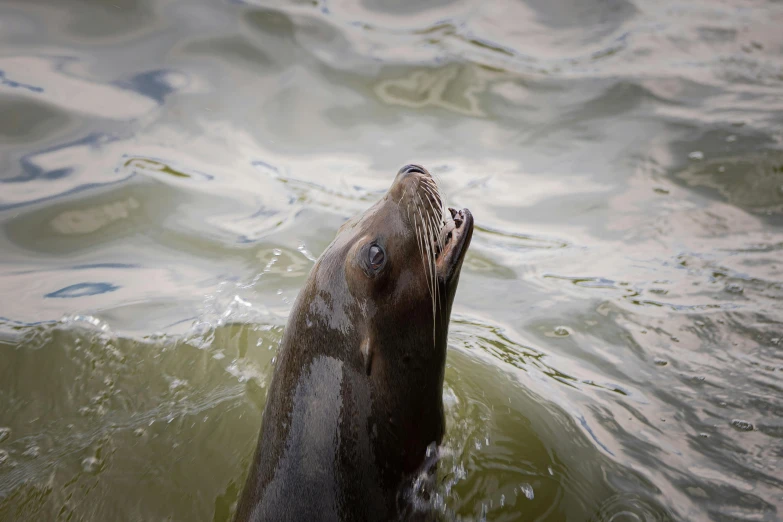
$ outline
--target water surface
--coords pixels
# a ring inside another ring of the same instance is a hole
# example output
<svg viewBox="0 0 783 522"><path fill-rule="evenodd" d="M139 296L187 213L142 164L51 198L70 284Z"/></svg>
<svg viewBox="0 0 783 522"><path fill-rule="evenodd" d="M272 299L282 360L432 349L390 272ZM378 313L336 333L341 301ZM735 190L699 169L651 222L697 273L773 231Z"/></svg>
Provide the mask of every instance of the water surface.
<svg viewBox="0 0 783 522"><path fill-rule="evenodd" d="M5 0L0 12L0 520L229 520L252 456L274 357L288 311L311 266L346 219L373 204L404 163L421 162L437 175L449 204L472 209L477 225L454 306L444 392L448 429L436 506L454 519L499 521L780 520L783 499L783 3L757 0L362 1Z"/></svg>

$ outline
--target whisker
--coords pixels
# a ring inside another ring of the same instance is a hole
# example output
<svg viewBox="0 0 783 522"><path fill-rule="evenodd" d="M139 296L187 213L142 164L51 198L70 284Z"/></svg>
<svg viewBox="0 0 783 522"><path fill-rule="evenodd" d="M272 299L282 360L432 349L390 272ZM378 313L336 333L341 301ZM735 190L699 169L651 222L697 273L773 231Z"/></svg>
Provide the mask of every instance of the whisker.
<svg viewBox="0 0 783 522"><path fill-rule="evenodd" d="M424 218L421 212L421 208L418 208L419 215L422 221L422 225L426 240L425 243L426 250L429 263L429 284L431 291L433 318L433 342L435 342L436 330L437 293L436 280L437 274L435 273L434 254L431 244L432 240L430 236L429 231L424 222Z"/></svg>
<svg viewBox="0 0 783 522"><path fill-rule="evenodd" d="M407 194L408 187L406 186L400 198L397 203L398 203L399 206L400 204L405 198L405 197Z"/></svg>
<svg viewBox="0 0 783 522"><path fill-rule="evenodd" d="M437 187L430 184L425 181L421 186L424 191L425 191L433 197L433 199L437 200L438 204L442 207L442 199L438 190Z"/></svg>
<svg viewBox="0 0 783 522"><path fill-rule="evenodd" d="M436 200L438 204L437 209L435 205L430 198L427 198L429 203L433 210L433 213L436 213L442 219L442 217L445 212L443 201L436 189L434 193L431 189L424 184L423 189L433 197L431 198Z"/></svg>
<svg viewBox="0 0 783 522"><path fill-rule="evenodd" d="M448 220L453 220L446 208L437 186L435 179L428 176L423 176L418 179L418 185L406 186L398 204L405 202L405 211L415 233L416 244L421 258L425 281L430 294L433 317L433 343L437 343L437 324L438 312L442 304L438 279L437 257L445 248L445 238L441 236L441 230Z"/></svg>
<svg viewBox="0 0 783 522"><path fill-rule="evenodd" d="M442 206L441 202L441 198L439 193L436 188L426 184L422 184L421 187L423 192L424 192L437 202L437 206Z"/></svg>
<svg viewBox="0 0 783 522"><path fill-rule="evenodd" d="M438 290L437 273L437 265L435 249L435 230L431 228L430 235L430 242L432 245L429 250L430 256L430 262L432 267L433 279L432 283L434 300L433 305L433 336L436 337L437 312L439 308L440 295Z"/></svg>
<svg viewBox="0 0 783 522"><path fill-rule="evenodd" d="M440 185L442 184L442 179L438 173L436 172L430 172L433 182L433 184Z"/></svg>
<svg viewBox="0 0 783 522"><path fill-rule="evenodd" d="M422 178L423 184L420 185L424 191L431 195L441 204L437 209L431 199L432 198L425 198L432 212L431 215L429 212L430 223L434 237L438 242L438 244L442 250L445 246L439 233L441 228L445 223L443 219L444 211L442 201L437 193L433 193L428 183L432 183L426 178ZM417 194L420 200L422 198Z"/></svg>
<svg viewBox="0 0 783 522"><path fill-rule="evenodd" d="M443 206L440 199L439 195L430 191L433 190L429 188L425 185L422 185L422 189L428 194L433 197L426 197L427 201L434 213L441 214L442 212ZM434 199L438 202L437 208L433 200Z"/></svg>
<svg viewBox="0 0 783 522"><path fill-rule="evenodd" d="M420 225L418 221L415 221L415 213L414 215L415 227L417 240L419 248L422 258L422 262L424 266L425 270L425 276L429 280L428 276L428 268L426 265L425 249L424 247L426 240L422 232L424 227L423 221ZM418 215L421 215L420 210ZM418 208L415 209L418 210Z"/></svg>
<svg viewBox="0 0 783 522"><path fill-rule="evenodd" d="M425 194L431 196L426 198L429 205L433 213L442 218L443 214L445 211L443 204L443 200L440 196L440 193L437 186L432 185L432 181L426 178L422 178L419 186Z"/></svg>
<svg viewBox="0 0 783 522"><path fill-rule="evenodd" d="M442 237L441 237L439 224L435 221L434 217L430 217L430 221L429 225L433 237L433 241L437 244L441 251L445 248L445 244Z"/></svg>
<svg viewBox="0 0 783 522"><path fill-rule="evenodd" d="M432 220L432 213L426 212L428 218L426 221L427 228L431 230L431 229L436 228ZM421 205L424 206L424 203L421 198L421 195L417 194L416 193L416 197ZM435 208L432 204L432 202L429 202L431 210L435 213ZM433 238L435 235L433 232ZM421 218L424 220L424 217Z"/></svg>

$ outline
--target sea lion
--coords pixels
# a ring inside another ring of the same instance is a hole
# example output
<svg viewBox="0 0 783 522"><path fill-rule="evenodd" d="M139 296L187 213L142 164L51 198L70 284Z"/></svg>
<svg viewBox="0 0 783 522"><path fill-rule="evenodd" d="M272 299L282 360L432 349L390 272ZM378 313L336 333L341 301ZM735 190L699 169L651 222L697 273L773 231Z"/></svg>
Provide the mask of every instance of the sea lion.
<svg viewBox="0 0 783 522"><path fill-rule="evenodd" d="M293 306L277 356L257 446L236 514L236 521L382 521L413 516L407 495L401 493L418 473L430 449L440 443L445 430L442 397L449 318L463 261L472 236L473 218L468 209L444 212L436 183L427 170L417 164L402 167L385 196L365 212L345 223L314 265Z"/></svg>

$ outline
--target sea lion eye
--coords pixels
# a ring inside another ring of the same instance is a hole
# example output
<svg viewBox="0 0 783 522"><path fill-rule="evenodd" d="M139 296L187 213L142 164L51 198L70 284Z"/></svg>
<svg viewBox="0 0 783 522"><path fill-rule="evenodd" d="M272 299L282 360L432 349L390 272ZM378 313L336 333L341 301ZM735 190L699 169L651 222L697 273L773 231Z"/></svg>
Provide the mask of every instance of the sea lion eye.
<svg viewBox="0 0 783 522"><path fill-rule="evenodd" d="M369 264L373 270L377 270L384 264L385 254L382 248L378 245L372 245L369 250Z"/></svg>

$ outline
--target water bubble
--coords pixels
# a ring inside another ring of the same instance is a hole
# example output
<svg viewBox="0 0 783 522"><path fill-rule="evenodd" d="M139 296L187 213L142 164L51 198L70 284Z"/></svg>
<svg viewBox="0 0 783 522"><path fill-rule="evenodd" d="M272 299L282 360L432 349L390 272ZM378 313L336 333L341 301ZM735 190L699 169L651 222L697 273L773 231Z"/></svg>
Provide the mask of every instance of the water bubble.
<svg viewBox="0 0 783 522"><path fill-rule="evenodd" d="M81 463L83 470L88 473L96 473L100 470L101 464L100 460L95 457L88 457L83 459Z"/></svg>
<svg viewBox="0 0 783 522"><path fill-rule="evenodd" d="M704 155L702 151L693 151L692 152L688 154L688 158L692 160L700 160L704 159Z"/></svg>
<svg viewBox="0 0 783 522"><path fill-rule="evenodd" d="M60 323L69 327L78 327L80 326L89 328L90 327L94 328L100 332L111 336L111 331L109 325L105 322L98 318L90 315L70 314L66 314L60 319Z"/></svg>
<svg viewBox="0 0 783 522"><path fill-rule="evenodd" d="M301 253L309 260L313 262L317 260L313 254L307 250L306 246L304 243L300 243L298 250Z"/></svg>
<svg viewBox="0 0 783 522"><path fill-rule="evenodd" d="M274 256L280 256L282 253L283 252L279 249L275 248L273 251Z"/></svg>
<svg viewBox="0 0 783 522"><path fill-rule="evenodd" d="M664 359L657 357L655 357L654 360L655 365L660 366L664 366L668 365L668 361Z"/></svg>
<svg viewBox="0 0 783 522"><path fill-rule="evenodd" d="M739 284L735 283L730 283L725 286L725 290L730 293L737 294L741 294L744 292L744 288Z"/></svg>
<svg viewBox="0 0 783 522"><path fill-rule="evenodd" d="M37 458L40 454L40 447L35 445L32 445L25 450L22 455L29 458Z"/></svg>
<svg viewBox="0 0 783 522"><path fill-rule="evenodd" d="M564 326L557 326L553 331L554 334L562 337L569 336L571 333L570 329Z"/></svg>
<svg viewBox="0 0 783 522"><path fill-rule="evenodd" d="M437 451L437 447L434 443L430 443L427 447L425 451L425 454L426 458L430 458L435 455L436 449Z"/></svg>
<svg viewBox="0 0 783 522"><path fill-rule="evenodd" d="M524 483L520 484L520 489L528 500L533 500L534 498L534 491L531 485L527 483Z"/></svg>
<svg viewBox="0 0 783 522"><path fill-rule="evenodd" d="M11 433L11 428L7 427L0 427L0 443L4 442L6 440L10 437Z"/></svg>
<svg viewBox="0 0 783 522"><path fill-rule="evenodd" d="M169 389L171 392L184 387L188 384L187 380L173 378L169 385Z"/></svg>
<svg viewBox="0 0 783 522"><path fill-rule="evenodd" d="M146 433L144 429L142 428L137 428L133 431L133 435L136 437L141 437Z"/></svg>
<svg viewBox="0 0 783 522"><path fill-rule="evenodd" d="M732 427L733 427L739 431L745 431L743 432L753 431L754 427L752 423L743 420L737 419L733 419L731 422Z"/></svg>
<svg viewBox="0 0 783 522"><path fill-rule="evenodd" d="M232 302L237 304L248 308L252 308L252 303L244 299L237 295L235 295Z"/></svg>

